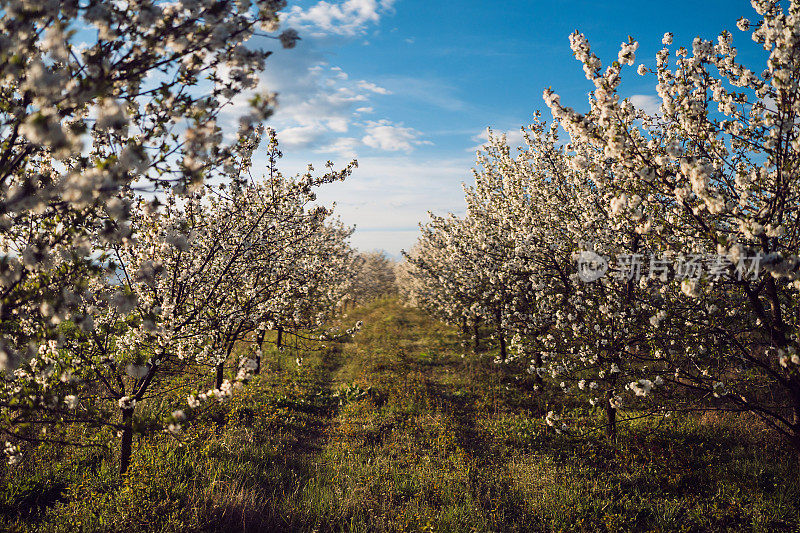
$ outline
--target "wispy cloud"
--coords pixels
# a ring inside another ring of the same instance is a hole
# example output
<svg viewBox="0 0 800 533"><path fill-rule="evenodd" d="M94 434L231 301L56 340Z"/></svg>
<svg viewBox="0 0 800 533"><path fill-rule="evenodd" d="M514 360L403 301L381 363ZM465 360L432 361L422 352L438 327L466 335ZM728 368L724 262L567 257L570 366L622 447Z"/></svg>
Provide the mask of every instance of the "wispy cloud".
<svg viewBox="0 0 800 533"><path fill-rule="evenodd" d="M382 95L388 95L392 94L392 91L372 83L365 80L362 80L358 83L358 87L371 92Z"/></svg>
<svg viewBox="0 0 800 533"><path fill-rule="evenodd" d="M441 214L452 212L463 216L465 208L461 185L463 181L473 181L470 169L472 165L470 156L459 159L421 159L413 155L397 154L377 157L370 156L359 158L359 167L347 180L324 187L319 194L319 201L327 205L336 201L336 212L346 224L357 224L357 231L353 238L354 245L363 250L383 249L393 254L412 246L418 235L417 227L419 222L428 221L428 210ZM286 162L287 170L302 171L304 161L298 157Z"/></svg>
<svg viewBox="0 0 800 533"><path fill-rule="evenodd" d="M662 101L658 96L641 94L635 94L629 98L630 101L635 107L644 111L650 115L658 114Z"/></svg>
<svg viewBox="0 0 800 533"><path fill-rule="evenodd" d="M282 17L282 24L286 27L293 27L304 30L312 36L318 37L328 35L354 36L363 35L367 30L369 26L378 22L382 14L391 10L395 0L346 0L342 2L333 2L321 1L305 10L299 6L292 6Z"/></svg>
<svg viewBox="0 0 800 533"><path fill-rule="evenodd" d="M353 138L361 139L370 135L369 128L371 122L364 122L362 116L375 112L370 99L390 94L387 89L367 80L354 80L341 68L328 64L317 52L313 42L306 41L295 50L287 51L277 51L273 56L270 68L262 76L262 86L278 92L278 107L275 114L270 120L270 125L278 130L279 137L283 145L290 149L309 148L316 150L330 149L351 157L356 147ZM374 143L365 145L381 149L386 143ZM347 137L344 141L338 142L337 137Z"/></svg>
<svg viewBox="0 0 800 533"><path fill-rule="evenodd" d="M361 146L361 142L359 139L352 137L339 137L328 144L314 150L319 153L330 154L335 154L346 159L356 159L358 156L357 150Z"/></svg>
<svg viewBox="0 0 800 533"><path fill-rule="evenodd" d="M411 151L414 145L425 144L429 144L429 141L419 140L420 133L413 129L394 124L389 121L384 119L379 121L368 121L365 128L366 134L362 140L365 145L387 151Z"/></svg>
<svg viewBox="0 0 800 533"><path fill-rule="evenodd" d="M305 9L295 6L282 16L284 27L300 27L302 39L293 50L275 50L261 79L260 90L266 89L278 93L278 108L269 122L277 131L282 145L288 149L309 149L316 153L325 153L336 157L352 158L358 156L360 151L373 152L409 152L419 145L428 144L420 131L392 121L376 112L374 100L390 96L397 97L393 90L379 81L356 78L339 66L331 63L326 52L332 44L350 42L373 26L377 26L382 16L391 10L394 0L347 0L340 2L318 2ZM247 111L249 95L242 95L229 110L229 115L239 115ZM420 93L425 92L425 88L408 83L407 86ZM364 120L367 114L372 115L371 120Z"/></svg>
<svg viewBox="0 0 800 533"><path fill-rule="evenodd" d="M508 145L512 148L525 147L525 142L520 128L504 130L491 128L491 133L493 137L499 137L505 134ZM467 149L467 151L474 153L476 151L481 149L489 140L489 136L490 128L486 128L480 132L474 135L471 139L478 144Z"/></svg>
<svg viewBox="0 0 800 533"><path fill-rule="evenodd" d="M285 128L280 131L280 137L281 143L287 146L299 147L306 146L312 143L320 137L322 133L316 126L296 126L295 127Z"/></svg>
<svg viewBox="0 0 800 533"><path fill-rule="evenodd" d="M403 76L401 77L387 77L380 80L382 85L392 91L396 96L448 111L463 111L468 107L465 101L459 96L456 88L447 82L433 78L416 78Z"/></svg>

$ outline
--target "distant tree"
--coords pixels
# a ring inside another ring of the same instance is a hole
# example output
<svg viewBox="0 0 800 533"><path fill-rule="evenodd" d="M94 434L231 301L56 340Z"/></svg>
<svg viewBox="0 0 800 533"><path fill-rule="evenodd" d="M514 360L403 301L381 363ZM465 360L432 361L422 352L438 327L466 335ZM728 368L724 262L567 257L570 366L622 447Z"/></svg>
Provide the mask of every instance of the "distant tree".
<svg viewBox="0 0 800 533"><path fill-rule="evenodd" d="M392 259L388 258L384 252L362 252L356 256L354 264L354 275L349 295L352 302L357 305L366 303L377 298L393 294L397 291L395 270L396 264Z"/></svg>

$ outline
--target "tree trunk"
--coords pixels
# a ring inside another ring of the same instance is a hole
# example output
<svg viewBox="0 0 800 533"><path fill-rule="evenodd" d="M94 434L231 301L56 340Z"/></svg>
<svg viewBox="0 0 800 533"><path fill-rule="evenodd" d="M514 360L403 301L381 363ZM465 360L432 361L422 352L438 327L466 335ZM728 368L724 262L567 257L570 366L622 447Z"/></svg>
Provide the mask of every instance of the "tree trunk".
<svg viewBox="0 0 800 533"><path fill-rule="evenodd" d="M479 327L477 318L473 324L474 347L474 351L476 354L479 352L480 344Z"/></svg>
<svg viewBox="0 0 800 533"><path fill-rule="evenodd" d="M607 435L611 443L615 445L617 434L616 421L617 409L611 405L611 401L614 397L614 393L613 389L608 391L606 401L607 429Z"/></svg>
<svg viewBox="0 0 800 533"><path fill-rule="evenodd" d="M264 330L259 333L258 340L258 349L256 357L256 367L253 373L255 375L260 374L261 365L261 361L262 357L261 352L263 346L263 342L266 334L266 330Z"/></svg>
<svg viewBox="0 0 800 533"><path fill-rule="evenodd" d="M121 408L123 426L120 449L120 456L119 473L124 475L129 466L132 453L132 443L133 429L132 425L133 421L133 414L134 408Z"/></svg>
<svg viewBox="0 0 800 533"><path fill-rule="evenodd" d="M216 370L215 388L220 389L222 385L224 377L224 366L225 362L229 359L234 346L234 342L230 342L226 352L226 356L224 360L217 365Z"/></svg>
<svg viewBox="0 0 800 533"><path fill-rule="evenodd" d="M800 401L795 398L793 409L792 442L795 454L795 459L800 465Z"/></svg>
<svg viewBox="0 0 800 533"><path fill-rule="evenodd" d="M219 389L221 388L224 376L224 362L222 362L217 365L216 369L215 388Z"/></svg>
<svg viewBox="0 0 800 533"><path fill-rule="evenodd" d="M537 385L541 385L543 381L541 376L539 374L538 369L542 367L542 357L541 352L537 351L534 357L534 363L537 369L536 373L534 375L534 383Z"/></svg>
<svg viewBox="0 0 800 533"><path fill-rule="evenodd" d="M277 329L277 341L276 343L278 348L282 348L282 339L283 329L280 325Z"/></svg>
<svg viewBox="0 0 800 533"><path fill-rule="evenodd" d="M507 351L506 342L502 325L502 310L498 307L496 311L497 329L497 334L499 338L500 348L500 357L504 362L507 358Z"/></svg>

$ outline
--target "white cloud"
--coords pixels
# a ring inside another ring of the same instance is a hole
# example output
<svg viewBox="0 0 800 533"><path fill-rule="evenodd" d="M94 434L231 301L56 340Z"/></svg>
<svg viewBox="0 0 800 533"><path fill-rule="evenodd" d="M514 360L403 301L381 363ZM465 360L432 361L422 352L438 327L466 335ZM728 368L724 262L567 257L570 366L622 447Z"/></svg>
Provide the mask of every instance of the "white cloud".
<svg viewBox="0 0 800 533"><path fill-rule="evenodd" d="M368 146L388 151L411 151L414 145L424 144L427 142L418 140L420 133L413 129L394 124L387 120L381 120L377 121L368 121L365 128L366 134L361 141Z"/></svg>
<svg viewBox="0 0 800 533"><path fill-rule="evenodd" d="M420 132L388 120L363 121L361 115L374 113L375 109L370 104L370 98L376 94L390 94L386 89L365 80L353 81L339 68L320 63L305 65L305 73L296 66L290 69L290 75L277 77L268 72L264 75L264 85L278 89L279 104L275 114L268 123L278 130L280 142L288 148L311 148L319 152L326 151L348 157L355 157L358 146L387 151L410 151L416 146L429 143L420 139ZM341 142L336 139L347 133Z"/></svg>
<svg viewBox="0 0 800 533"><path fill-rule="evenodd" d="M333 132L340 133L344 133L348 131L349 127L349 121L343 117L334 117L327 120L326 123L327 128Z"/></svg>
<svg viewBox="0 0 800 533"><path fill-rule="evenodd" d="M291 147L304 147L309 145L319 138L320 132L315 126L296 126L279 130L278 137L281 144Z"/></svg>
<svg viewBox="0 0 800 533"><path fill-rule="evenodd" d="M269 40L262 44L273 48L273 53L260 77L258 92L269 91L278 93L278 107L267 123L278 131L281 142L288 148L305 148L318 149L322 146L345 147L348 154L353 151L353 143L349 141L337 143L336 138L344 134L351 138L362 138L364 123L357 124L361 113L372 113L370 98L376 95L389 95L391 91L368 80L351 80L347 72L328 61L330 47L362 36L380 21L385 14L391 12L395 0L325 0L312 2L306 9L296 5L281 14L283 28L294 27L300 31L302 39L293 50L283 50ZM251 93L238 95L226 109L220 120L231 141L238 126L238 118L249 111ZM362 130L354 133L349 131L355 126Z"/></svg>
<svg viewBox="0 0 800 533"><path fill-rule="evenodd" d="M651 116L659 113L659 109L662 102L658 96L652 95L637 94L630 97L629 100L635 107L644 111Z"/></svg>
<svg viewBox="0 0 800 533"><path fill-rule="evenodd" d="M512 148L525 147L525 142L520 128L516 129L508 130L500 130L492 129L491 131L494 138L505 134L508 145ZM479 133L473 136L471 139L478 144L466 150L470 152L474 152L479 150L489 141L489 128L486 128Z"/></svg>
<svg viewBox="0 0 800 533"><path fill-rule="evenodd" d="M348 74L345 72L339 67L332 67L330 70L334 73L335 73L336 78L345 80L349 78Z"/></svg>
<svg viewBox="0 0 800 533"><path fill-rule="evenodd" d="M278 92L278 105L274 115L268 121L268 125L276 129L281 143L288 149L308 149L348 158L356 157L358 148L391 151L408 151L425 142L419 140L419 132L385 120L376 122L364 121L363 115L376 113L371 101L374 97L393 94L389 89L368 80L352 79L341 67L327 63L320 41L308 39L299 42L295 49L288 51L277 49L271 57L266 70L261 74L259 91L268 90ZM236 120L249 110L248 100L251 94L238 95L234 103L227 108L222 120L226 122L227 130L236 132Z"/></svg>
<svg viewBox="0 0 800 533"><path fill-rule="evenodd" d="M470 168L474 165L469 156L456 159L423 159L413 155L395 154L384 156L365 156L359 158L359 167L344 181L324 186L319 192L318 202L327 206L336 201L335 211L347 225L356 224L357 228L352 240L353 244L361 250L383 249L393 254L399 253L400 248L409 250L418 236L417 223L429 220L428 210L440 215L452 212L463 216L465 208L461 183L465 181L472 183ZM286 157L281 166L286 175L304 170L306 162L300 154L288 161ZM346 161L337 161L337 168L342 166ZM314 162L315 168L323 168L318 162Z"/></svg>
<svg viewBox="0 0 800 533"><path fill-rule="evenodd" d="M347 0L333 3L321 1L305 10L298 6L294 6L282 16L282 26L287 27L293 27L311 32L312 36L319 37L327 35L336 35L351 36L362 35L370 24L376 24L380 19L381 15L391 9L395 0Z"/></svg>
<svg viewBox="0 0 800 533"><path fill-rule="evenodd" d="M316 150L319 153L334 153L346 159L353 159L357 158L357 148L362 145L359 139L352 137L339 137L329 144Z"/></svg>
<svg viewBox="0 0 800 533"><path fill-rule="evenodd" d="M363 80L358 83L358 87L378 94L385 95L389 95L393 93L389 90L379 86L373 83Z"/></svg>
<svg viewBox="0 0 800 533"><path fill-rule="evenodd" d="M373 93L359 87L359 82L352 80L340 67L328 65L312 41L301 41L296 49L286 52L279 50L274 53L267 68L261 76L261 87L278 93L278 106L274 115L269 119L268 124L278 130L280 142L288 148L314 147L332 143L332 137L348 132L357 117L356 108L365 107ZM243 95L241 105L233 108L231 112L246 110L247 97Z"/></svg>

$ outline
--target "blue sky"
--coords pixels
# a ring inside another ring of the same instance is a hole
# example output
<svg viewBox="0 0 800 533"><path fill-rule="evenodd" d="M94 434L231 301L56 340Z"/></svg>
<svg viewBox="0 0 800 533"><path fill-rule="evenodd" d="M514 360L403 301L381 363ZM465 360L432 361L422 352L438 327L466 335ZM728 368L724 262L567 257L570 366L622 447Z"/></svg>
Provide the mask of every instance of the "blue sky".
<svg viewBox="0 0 800 533"><path fill-rule="evenodd" d="M696 35L713 40L723 28L732 31L743 61L759 73L764 67L758 48L734 26L738 17L756 18L747 0L674 1L669 3L578 1L508 1L332 0L291 2L284 17L284 27L295 27L303 38L295 49L275 51L261 80L265 88L279 91L280 108L269 124L278 130L285 154L282 167L287 174L301 171L309 161L321 169L327 159L342 164L356 157L360 166L347 182L329 185L320 193L320 201L337 203L337 211L345 223L358 226L352 244L363 250L382 249L394 255L414 244L418 222L428 219L426 211L463 213L461 182L471 182L475 149L482 143L487 125L498 131L508 131L511 143L519 143L518 127L529 122L536 109L551 118L542 100L542 90L551 85L565 104L584 108L590 86L569 47L568 36L575 28L586 34L604 64L616 58L619 46L630 34L640 42L636 63L652 66L664 32L675 33L674 47L689 46ZM634 67L624 71L623 94L644 107L657 106L653 76L638 77Z"/></svg>

